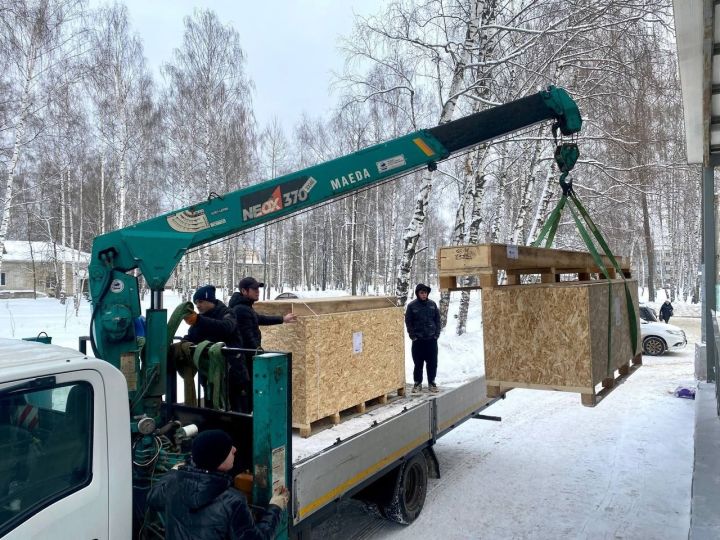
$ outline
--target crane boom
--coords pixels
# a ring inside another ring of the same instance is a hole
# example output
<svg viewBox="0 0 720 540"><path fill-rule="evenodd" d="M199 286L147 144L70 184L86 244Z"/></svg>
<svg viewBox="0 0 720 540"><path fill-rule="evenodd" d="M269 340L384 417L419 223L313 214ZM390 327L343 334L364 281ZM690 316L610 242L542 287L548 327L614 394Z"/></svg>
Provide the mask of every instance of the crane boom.
<svg viewBox="0 0 720 540"><path fill-rule="evenodd" d="M437 163L460 151L551 119L564 135L573 135L580 130L582 122L578 107L565 90L551 86L547 90L425 130L421 130L317 165L220 196L99 236L94 240L89 271L89 283L93 306L91 337L95 354L121 369L130 382L130 398L136 405L136 412L156 413L160 397L164 393L167 349L167 314L162 308L162 291L183 255L190 249L225 237L424 167L434 168ZM151 308L147 313L145 358L142 363L133 323L141 314L136 277L126 273L138 268L152 291Z"/></svg>

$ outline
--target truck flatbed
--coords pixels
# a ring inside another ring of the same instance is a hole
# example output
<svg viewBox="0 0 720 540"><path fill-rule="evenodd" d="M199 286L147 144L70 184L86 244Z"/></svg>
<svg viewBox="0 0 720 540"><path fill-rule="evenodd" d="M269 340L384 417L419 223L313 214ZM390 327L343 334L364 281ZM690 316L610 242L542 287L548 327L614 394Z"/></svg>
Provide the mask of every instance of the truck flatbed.
<svg viewBox="0 0 720 540"><path fill-rule="evenodd" d="M293 435L293 521L295 525L318 513L332 502L351 495L397 465L399 461L433 444L437 439L494 402L487 398L484 377L480 376L452 386L444 386L438 394L407 395L305 439Z"/></svg>

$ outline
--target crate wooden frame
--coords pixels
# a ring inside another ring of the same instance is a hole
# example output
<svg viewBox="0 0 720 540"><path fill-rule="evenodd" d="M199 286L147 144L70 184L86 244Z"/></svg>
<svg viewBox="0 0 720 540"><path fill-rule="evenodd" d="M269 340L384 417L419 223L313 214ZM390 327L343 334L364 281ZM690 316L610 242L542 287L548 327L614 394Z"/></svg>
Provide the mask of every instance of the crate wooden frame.
<svg viewBox="0 0 720 540"><path fill-rule="evenodd" d="M560 283L561 275L575 274L578 281L589 281L593 279L605 279L590 253L528 246L517 246L506 244L479 244L442 247L438 250L438 270L440 291L471 290L501 286L521 284L521 275L540 275L542 283ZM625 278L632 277L630 261L627 257L615 257ZM611 279L619 277L607 256L601 256ZM458 279L467 276L478 276L478 283L474 285L458 285ZM501 271L505 276L506 282L502 285L498 285L498 275Z"/></svg>

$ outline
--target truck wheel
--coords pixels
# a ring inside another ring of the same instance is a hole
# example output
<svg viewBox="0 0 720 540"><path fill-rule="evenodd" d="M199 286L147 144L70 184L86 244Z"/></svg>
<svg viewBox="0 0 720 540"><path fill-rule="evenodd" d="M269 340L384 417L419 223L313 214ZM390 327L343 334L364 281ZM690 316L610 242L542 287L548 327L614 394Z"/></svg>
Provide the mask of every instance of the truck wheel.
<svg viewBox="0 0 720 540"><path fill-rule="evenodd" d="M412 523L419 515L423 507L427 491L428 467L423 452L417 454L400 467L390 502L382 507L382 513L389 520L403 524Z"/></svg>

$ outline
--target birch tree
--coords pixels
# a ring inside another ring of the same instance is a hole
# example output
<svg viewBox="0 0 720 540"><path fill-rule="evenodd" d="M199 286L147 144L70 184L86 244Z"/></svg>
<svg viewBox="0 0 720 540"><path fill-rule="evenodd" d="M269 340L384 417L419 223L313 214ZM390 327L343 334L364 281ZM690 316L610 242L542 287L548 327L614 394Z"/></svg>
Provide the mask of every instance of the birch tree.
<svg viewBox="0 0 720 540"><path fill-rule="evenodd" d="M213 11L196 9L192 16L184 19L183 46L174 50L173 61L163 66L168 85L164 105L167 112L168 127L171 131L171 151L179 158L180 167L174 179L174 190L185 201L204 199L213 192L224 192L224 137L228 124L235 123L251 135L254 130L250 96L252 84L245 72L245 54L240 45L239 35L235 29L222 23ZM202 282L209 280L209 251L205 248L203 255L205 262Z"/></svg>
<svg viewBox="0 0 720 540"><path fill-rule="evenodd" d="M73 0L51 2L47 0L7 0L0 21L0 50L8 62L7 87L10 91L5 105L7 109L6 125L0 127L0 133L7 134L9 153L2 152L2 160L5 167L5 179L0 212L0 271L2 267L4 241L7 237L15 195L15 177L29 142L38 136L43 124L35 123L48 99L52 99L52 89L43 87L42 83L51 72L65 69L69 61L79 54L82 48L81 34L74 25L81 12L81 2Z"/></svg>

